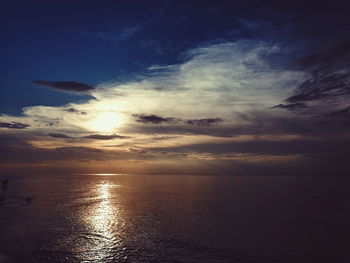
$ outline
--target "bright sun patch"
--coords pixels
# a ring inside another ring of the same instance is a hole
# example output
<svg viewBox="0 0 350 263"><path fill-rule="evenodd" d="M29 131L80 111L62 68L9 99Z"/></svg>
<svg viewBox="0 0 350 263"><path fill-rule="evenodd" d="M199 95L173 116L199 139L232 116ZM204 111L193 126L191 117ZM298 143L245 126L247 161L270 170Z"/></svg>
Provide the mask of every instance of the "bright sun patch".
<svg viewBox="0 0 350 263"><path fill-rule="evenodd" d="M91 130L98 132L106 132L106 133L110 132L114 132L116 128L118 128L122 123L122 116L114 112L101 112L90 122L88 124L88 128Z"/></svg>

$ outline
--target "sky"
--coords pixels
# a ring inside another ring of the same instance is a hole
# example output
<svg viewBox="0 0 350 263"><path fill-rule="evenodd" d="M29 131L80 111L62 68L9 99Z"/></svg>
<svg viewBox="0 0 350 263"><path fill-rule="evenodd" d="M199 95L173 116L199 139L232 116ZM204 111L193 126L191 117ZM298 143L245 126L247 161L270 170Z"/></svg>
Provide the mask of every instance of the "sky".
<svg viewBox="0 0 350 263"><path fill-rule="evenodd" d="M63 172L208 174L287 175L345 175L349 173L350 139L350 24L348 17L349 4L344 1L174 1L167 0L141 1L15 1L1 3L0 14L0 54L0 172L7 173L19 171Z"/></svg>

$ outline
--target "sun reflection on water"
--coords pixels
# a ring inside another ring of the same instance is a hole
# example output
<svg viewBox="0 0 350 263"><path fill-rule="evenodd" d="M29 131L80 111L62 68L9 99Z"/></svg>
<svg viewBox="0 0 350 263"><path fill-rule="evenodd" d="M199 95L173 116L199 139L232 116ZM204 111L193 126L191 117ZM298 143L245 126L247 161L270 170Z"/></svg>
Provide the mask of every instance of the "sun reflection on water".
<svg viewBox="0 0 350 263"><path fill-rule="evenodd" d="M85 251L86 251L84 258L86 260L93 260L97 262L107 262L109 260L114 258L116 248L122 247L121 237L119 232L121 225L120 210L118 207L117 203L114 203L115 199L114 191L119 186L106 181L104 181L96 186L95 199L96 202L90 210L86 213L85 220L90 233L87 238L89 241Z"/></svg>
<svg viewBox="0 0 350 263"><path fill-rule="evenodd" d="M110 198L110 189L112 186L108 183L103 183L98 186L98 198L100 202L94 211L93 215L91 217L92 222L94 227L96 231L100 233L104 233L109 235L109 229L112 222L111 221L117 220L118 218L114 216L115 212L112 206Z"/></svg>

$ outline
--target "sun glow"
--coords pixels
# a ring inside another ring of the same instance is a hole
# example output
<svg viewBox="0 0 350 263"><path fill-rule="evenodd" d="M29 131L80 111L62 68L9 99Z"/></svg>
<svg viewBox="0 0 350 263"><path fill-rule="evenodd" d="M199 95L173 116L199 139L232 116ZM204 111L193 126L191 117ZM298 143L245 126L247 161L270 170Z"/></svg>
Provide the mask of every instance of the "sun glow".
<svg viewBox="0 0 350 263"><path fill-rule="evenodd" d="M88 128L94 131L99 132L112 132L118 127L122 124L122 119L121 115L114 112L101 112L90 122L88 124Z"/></svg>

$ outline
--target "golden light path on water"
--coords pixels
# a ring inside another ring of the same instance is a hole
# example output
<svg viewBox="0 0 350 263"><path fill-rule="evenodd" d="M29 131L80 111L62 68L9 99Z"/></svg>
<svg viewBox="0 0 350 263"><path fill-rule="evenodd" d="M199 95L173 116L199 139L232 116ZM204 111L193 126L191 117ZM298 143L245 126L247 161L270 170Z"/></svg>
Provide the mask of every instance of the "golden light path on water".
<svg viewBox="0 0 350 263"><path fill-rule="evenodd" d="M85 219L88 229L90 229L88 246L85 249L86 252L82 259L82 262L109 262L109 260L114 259L119 249L122 249L121 234L118 232L122 230L123 224L116 194L115 194L119 185L113 183L108 180L103 180L95 187L95 196L94 198L96 202L85 215ZM102 176L109 175L111 174L98 174Z"/></svg>

